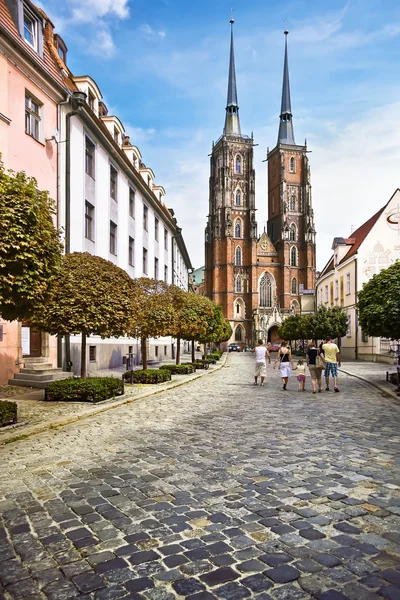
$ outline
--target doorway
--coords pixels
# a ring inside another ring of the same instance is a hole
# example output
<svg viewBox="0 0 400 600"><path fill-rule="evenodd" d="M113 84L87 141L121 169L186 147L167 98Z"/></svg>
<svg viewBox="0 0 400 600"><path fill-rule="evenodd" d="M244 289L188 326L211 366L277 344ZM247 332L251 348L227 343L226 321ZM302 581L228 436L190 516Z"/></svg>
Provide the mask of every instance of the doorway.
<svg viewBox="0 0 400 600"><path fill-rule="evenodd" d="M38 328L30 326L23 322L21 330L22 354L27 357L42 357L42 336L41 332Z"/></svg>
<svg viewBox="0 0 400 600"><path fill-rule="evenodd" d="M270 342L272 344L280 343L282 341L281 340L278 334L278 326L272 326L268 331L268 342Z"/></svg>

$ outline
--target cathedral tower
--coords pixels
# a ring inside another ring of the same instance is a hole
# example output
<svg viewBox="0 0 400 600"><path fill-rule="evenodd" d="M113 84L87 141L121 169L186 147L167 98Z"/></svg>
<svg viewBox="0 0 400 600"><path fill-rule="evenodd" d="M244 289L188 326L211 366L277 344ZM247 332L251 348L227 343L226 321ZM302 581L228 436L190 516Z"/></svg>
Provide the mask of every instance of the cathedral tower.
<svg viewBox="0 0 400 600"><path fill-rule="evenodd" d="M295 143L291 105L288 62L287 39L288 31L285 31L285 49L281 109L277 146L268 153L268 222L267 227L269 239L275 247L282 272L276 283L276 294L279 305L284 311L293 307L297 310L300 306L299 289L315 289L315 237L314 218L311 200L310 170L307 154L307 144L299 145Z"/></svg>
<svg viewBox="0 0 400 600"><path fill-rule="evenodd" d="M234 340L243 343L252 343L252 313L253 305L252 266L256 263L257 241L257 228L255 216L255 176L253 166L253 138L241 133L236 83L234 52L233 22L232 18L228 86L225 124L222 136L213 145L210 160L209 199L209 212L205 236L205 287L206 295L222 306L224 316L229 319L235 332Z"/></svg>

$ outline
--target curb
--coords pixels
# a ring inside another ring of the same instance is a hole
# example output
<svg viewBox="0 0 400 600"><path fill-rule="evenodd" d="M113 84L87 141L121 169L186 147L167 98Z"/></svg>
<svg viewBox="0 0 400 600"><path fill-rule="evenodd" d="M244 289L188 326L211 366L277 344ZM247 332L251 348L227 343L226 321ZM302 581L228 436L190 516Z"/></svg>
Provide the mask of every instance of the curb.
<svg viewBox="0 0 400 600"><path fill-rule="evenodd" d="M364 377L345 370L341 368L340 367L339 371L353 377L365 382L374 387L380 391L388 397L395 399L398 403L400 399L395 392L393 392L374 382Z"/></svg>
<svg viewBox="0 0 400 600"><path fill-rule="evenodd" d="M98 406L87 412L72 416L72 417L51 421L41 424L33 425L31 429L24 430L18 429L18 433L11 433L0 438L0 448L10 443L36 435L52 429L56 429L107 411L142 400L190 383L198 379L207 375L211 375L225 366L228 357L228 353L224 353L221 363L214 366L213 370L205 370L191 378L184 381L177 380L161 389L149 391L135 397L124 395L111 404L107 405Z"/></svg>

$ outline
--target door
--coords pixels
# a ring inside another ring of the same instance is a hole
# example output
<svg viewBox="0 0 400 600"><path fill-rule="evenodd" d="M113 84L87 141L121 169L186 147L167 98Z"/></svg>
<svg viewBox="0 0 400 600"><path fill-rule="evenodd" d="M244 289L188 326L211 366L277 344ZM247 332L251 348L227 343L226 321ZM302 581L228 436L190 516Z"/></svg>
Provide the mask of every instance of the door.
<svg viewBox="0 0 400 600"><path fill-rule="evenodd" d="M30 356L33 357L41 357L41 331L34 327L30 327Z"/></svg>

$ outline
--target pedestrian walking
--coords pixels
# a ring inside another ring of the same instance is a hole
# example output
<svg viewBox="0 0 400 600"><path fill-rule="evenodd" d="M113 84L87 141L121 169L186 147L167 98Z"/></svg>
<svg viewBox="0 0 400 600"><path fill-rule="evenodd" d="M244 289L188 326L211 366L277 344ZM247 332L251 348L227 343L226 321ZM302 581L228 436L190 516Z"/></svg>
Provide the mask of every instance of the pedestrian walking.
<svg viewBox="0 0 400 600"><path fill-rule="evenodd" d="M283 386L283 390L286 391L287 387L288 379L291 374L291 367L293 366L291 350L288 346L286 342L282 342L281 346L278 352L276 360L274 364L274 368L276 367L278 360L280 364L280 372L282 380Z"/></svg>
<svg viewBox="0 0 400 600"><path fill-rule="evenodd" d="M259 338L257 347L252 349L252 352L256 354L255 373L255 378L254 385L258 385L258 377L261 376L261 386L264 386L264 381L266 374L266 357L271 363L270 355L268 349L263 344L263 340Z"/></svg>
<svg viewBox="0 0 400 600"><path fill-rule="evenodd" d="M298 391L305 391L305 385L306 377L305 370L306 372L306 367L303 360L299 360L297 363L296 367L293 369L298 371L297 377L298 385Z"/></svg>
<svg viewBox="0 0 400 600"><path fill-rule="evenodd" d="M313 393L315 394L317 391L317 383L318 385L318 392L321 393L322 391L322 383L321 378L323 369L325 365L323 357L323 353L321 353L321 349L317 349L316 344L312 342L309 347L307 351L307 364L309 369L311 380Z"/></svg>
<svg viewBox="0 0 400 600"><path fill-rule="evenodd" d="M334 385L334 391L339 392L337 385L338 379L338 375L337 368L341 366L340 357L340 353L339 349L337 345L333 343L331 336L327 336L325 342L322 346L323 351L325 359L325 370L324 374L326 382L326 391L329 391L329 377L331 373L333 379Z"/></svg>

